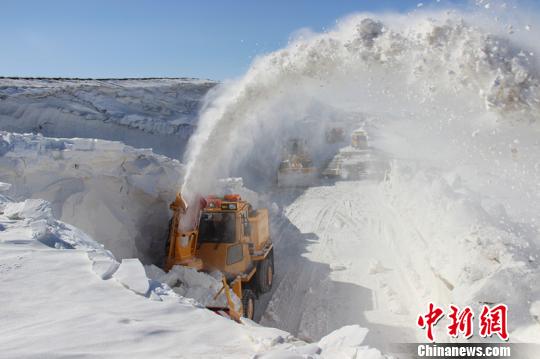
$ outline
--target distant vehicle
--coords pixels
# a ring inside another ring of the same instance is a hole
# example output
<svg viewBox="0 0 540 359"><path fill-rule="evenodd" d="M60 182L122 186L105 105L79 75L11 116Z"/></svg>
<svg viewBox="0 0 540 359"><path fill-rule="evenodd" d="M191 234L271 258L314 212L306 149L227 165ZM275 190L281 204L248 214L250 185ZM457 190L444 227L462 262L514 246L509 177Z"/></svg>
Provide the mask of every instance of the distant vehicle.
<svg viewBox="0 0 540 359"><path fill-rule="evenodd" d="M305 140L295 138L289 140L284 150L283 159L280 163L278 170L277 179L278 187L307 187L314 184L317 178L317 170L314 166L311 158L306 149L306 144Z"/></svg>
<svg viewBox="0 0 540 359"><path fill-rule="evenodd" d="M364 130L360 129L358 129L353 132L351 136L351 146L356 149L367 149L368 147L368 138L367 134Z"/></svg>
<svg viewBox="0 0 540 359"><path fill-rule="evenodd" d="M322 173L323 178L330 179L359 180L368 176L370 169L374 165L376 161L373 156L373 152L369 149L368 140L368 136L365 130L361 129L357 129L351 135L351 145L341 149L339 151L328 163Z"/></svg>
<svg viewBox="0 0 540 359"><path fill-rule="evenodd" d="M326 142L330 144L334 144L336 143L343 142L345 139L344 133L344 129L340 127L334 127L327 129L325 134Z"/></svg>

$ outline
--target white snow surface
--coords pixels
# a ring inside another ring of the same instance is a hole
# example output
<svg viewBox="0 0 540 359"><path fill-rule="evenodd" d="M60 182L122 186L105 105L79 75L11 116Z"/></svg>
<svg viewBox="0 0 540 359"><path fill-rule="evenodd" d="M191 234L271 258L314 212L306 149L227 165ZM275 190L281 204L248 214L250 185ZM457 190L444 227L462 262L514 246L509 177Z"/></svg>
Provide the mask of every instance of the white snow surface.
<svg viewBox="0 0 540 359"><path fill-rule="evenodd" d="M316 357L382 358L373 354L374 350L370 350L370 356L361 356L367 350L359 341L353 340L337 347L326 344L307 344L295 339L287 333L276 329L262 327L248 321L242 325L219 316L174 293L166 284L148 280L138 259L124 259L111 280L105 280L92 271L92 258L108 258L114 262L113 255L81 231L54 218L49 203L41 200L27 200L23 202L14 202L3 196L0 201L0 278L2 289L0 300L2 323L0 327L0 345L4 357L117 357L144 358L148 357L215 358L248 358L271 351L276 358L301 358L307 356L299 354L308 351ZM360 327L346 335L357 339L363 332Z"/></svg>

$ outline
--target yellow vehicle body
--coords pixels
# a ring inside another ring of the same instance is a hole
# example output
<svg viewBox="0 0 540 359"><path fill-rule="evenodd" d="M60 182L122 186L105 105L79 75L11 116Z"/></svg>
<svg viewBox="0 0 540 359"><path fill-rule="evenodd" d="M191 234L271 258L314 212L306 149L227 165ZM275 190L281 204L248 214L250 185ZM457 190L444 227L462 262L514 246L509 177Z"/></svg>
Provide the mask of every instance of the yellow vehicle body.
<svg viewBox="0 0 540 359"><path fill-rule="evenodd" d="M356 149L367 149L368 147L368 140L367 133L363 130L357 130L352 133L351 138L351 146Z"/></svg>
<svg viewBox="0 0 540 359"><path fill-rule="evenodd" d="M194 227L189 230L180 230L180 223L182 216L186 214L187 206L179 193L170 207L173 211L173 217L171 221L167 259L165 267L167 271L177 264L208 272L218 270L223 274L223 289L227 297L228 308L219 308L227 311L230 317L237 320L243 315L252 318L254 310L254 300L245 300L246 295L256 296L269 290L273 279L273 247L269 233L268 210L264 209L253 210L249 203L241 199L239 195L227 195L222 198L214 196L210 196L205 199ZM243 301L243 307L248 306L251 308L235 308L230 298L231 289Z"/></svg>
<svg viewBox="0 0 540 359"><path fill-rule="evenodd" d="M279 165L277 173L277 183L278 187L308 187L313 185L317 182L318 173L317 168L313 167L313 162L306 149L306 145L305 141L297 138L289 139L284 149L283 158Z"/></svg>

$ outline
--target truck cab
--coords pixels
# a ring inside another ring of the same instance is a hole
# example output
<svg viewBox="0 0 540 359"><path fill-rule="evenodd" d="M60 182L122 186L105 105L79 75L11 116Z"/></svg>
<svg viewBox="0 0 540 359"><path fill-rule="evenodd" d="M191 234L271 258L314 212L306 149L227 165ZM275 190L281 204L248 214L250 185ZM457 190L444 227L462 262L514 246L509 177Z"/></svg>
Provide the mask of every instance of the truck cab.
<svg viewBox="0 0 540 359"><path fill-rule="evenodd" d="M351 136L351 146L356 149L359 149L364 150L368 148L368 137L366 132L362 129L358 129L353 132Z"/></svg>
<svg viewBox="0 0 540 359"><path fill-rule="evenodd" d="M251 272L264 255L271 249L272 245L269 234L267 209L253 210L250 204L242 200L236 195L227 195L222 198L210 196L206 198L206 205L201 212L199 220L198 243L196 254L203 262L203 269L207 271L219 270L229 277L234 277Z"/></svg>

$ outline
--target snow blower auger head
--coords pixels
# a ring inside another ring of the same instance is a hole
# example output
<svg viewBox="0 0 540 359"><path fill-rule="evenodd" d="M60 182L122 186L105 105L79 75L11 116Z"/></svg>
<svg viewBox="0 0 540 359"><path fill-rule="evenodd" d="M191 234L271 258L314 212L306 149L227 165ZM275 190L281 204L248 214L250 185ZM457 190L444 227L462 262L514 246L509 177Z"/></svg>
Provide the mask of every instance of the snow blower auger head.
<svg viewBox="0 0 540 359"><path fill-rule="evenodd" d="M179 265L191 267L197 270L201 270L203 266L201 260L195 256L197 241L197 232L195 229L187 230L180 229L186 227L183 220L187 217L188 208L186 203L181 194L179 192L176 196L175 201L171 203L170 208L173 212L173 215L170 223L168 243L168 253L165 268L168 272L174 265Z"/></svg>
<svg viewBox="0 0 540 359"><path fill-rule="evenodd" d="M188 266L204 272L220 271L223 275L223 287L229 308L209 308L219 313L224 312L233 319L238 320L242 316L253 319L255 308L255 301L260 294L270 291L272 285L274 272L273 247L269 232L268 209L255 210L237 194L229 194L222 197L215 196L201 197L197 205L188 206L179 193L170 207L173 211L170 230L166 270L170 270L175 265ZM232 293L242 301L241 309L234 305Z"/></svg>

